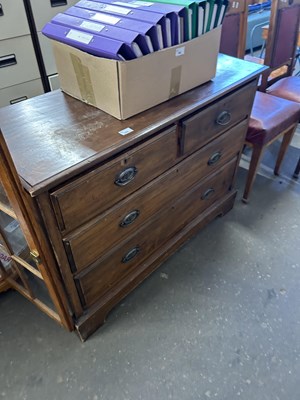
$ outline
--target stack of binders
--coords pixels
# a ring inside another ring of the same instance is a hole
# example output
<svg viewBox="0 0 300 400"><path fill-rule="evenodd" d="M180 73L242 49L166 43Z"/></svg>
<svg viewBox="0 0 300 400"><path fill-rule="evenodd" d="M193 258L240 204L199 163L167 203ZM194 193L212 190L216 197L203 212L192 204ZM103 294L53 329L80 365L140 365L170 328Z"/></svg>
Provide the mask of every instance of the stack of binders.
<svg viewBox="0 0 300 400"><path fill-rule="evenodd" d="M135 59L156 51L179 44L197 37L221 25L228 5L228 0L200 0L196 1L184 0L165 0L161 2L157 0L148 1L140 0L80 0L76 5L57 15L43 28L43 34L50 38L74 47L96 56L125 61Z"/></svg>

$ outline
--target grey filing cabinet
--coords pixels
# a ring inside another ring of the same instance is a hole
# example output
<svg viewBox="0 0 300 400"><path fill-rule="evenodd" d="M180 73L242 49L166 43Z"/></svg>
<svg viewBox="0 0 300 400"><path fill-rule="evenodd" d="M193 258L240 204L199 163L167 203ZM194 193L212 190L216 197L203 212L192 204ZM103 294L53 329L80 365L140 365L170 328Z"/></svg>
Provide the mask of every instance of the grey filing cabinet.
<svg viewBox="0 0 300 400"><path fill-rule="evenodd" d="M47 86L52 90L58 89L60 86L50 40L42 35L41 31L44 25L54 16L70 7L78 2L78 0L0 0L0 107L2 107L44 93L44 87L47 91ZM47 79L49 85L43 85Z"/></svg>
<svg viewBox="0 0 300 400"><path fill-rule="evenodd" d="M56 66L52 50L51 41L43 35L42 35L41 31L44 25L48 22L57 14L64 11L78 2L80 0L30 0L36 30L41 51L46 73L49 83L51 90L55 90L60 86L56 68Z"/></svg>
<svg viewBox="0 0 300 400"><path fill-rule="evenodd" d="M0 13L0 107L8 105L43 93L43 86L35 53L23 0L1 0Z"/></svg>

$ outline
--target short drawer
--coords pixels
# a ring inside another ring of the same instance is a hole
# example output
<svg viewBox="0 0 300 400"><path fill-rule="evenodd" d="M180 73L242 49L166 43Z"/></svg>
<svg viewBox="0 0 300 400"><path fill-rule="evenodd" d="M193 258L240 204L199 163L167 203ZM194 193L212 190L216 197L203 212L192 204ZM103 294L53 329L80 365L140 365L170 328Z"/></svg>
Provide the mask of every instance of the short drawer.
<svg viewBox="0 0 300 400"><path fill-rule="evenodd" d="M109 210L69 235L64 240L65 246L72 264L75 271L80 271L94 262L108 250L119 242L128 238L169 203L175 199L182 193L199 182L204 177L214 172L231 159L238 155L243 144L247 126L247 120L236 126L200 150L178 164Z"/></svg>
<svg viewBox="0 0 300 400"><path fill-rule="evenodd" d="M0 5L0 36L1 40L30 34L29 24L28 23L23 0L1 0Z"/></svg>
<svg viewBox="0 0 300 400"><path fill-rule="evenodd" d="M0 41L0 89L25 82L34 80L40 77L38 66L31 38L31 36L23 36L19 37Z"/></svg>
<svg viewBox="0 0 300 400"><path fill-rule="evenodd" d="M138 146L71 183L58 190L51 195L57 215L60 215L60 228L68 231L81 225L112 206L117 202L124 198L174 165L177 159L177 136L176 127L174 126L143 144Z"/></svg>
<svg viewBox="0 0 300 400"><path fill-rule="evenodd" d="M44 91L41 79L30 81L2 89L0 89L0 107L2 107L22 101L26 100L26 99L40 95L44 93Z"/></svg>
<svg viewBox="0 0 300 400"><path fill-rule="evenodd" d="M31 5L34 18L37 31L41 31L45 24L51 20L56 14L64 12L68 8L76 4L80 0L30 0Z"/></svg>
<svg viewBox="0 0 300 400"><path fill-rule="evenodd" d="M182 121L181 142L181 150L182 154L188 154L198 149L227 129L244 119L249 115L251 109L255 91L256 89L256 81L231 94L222 98L212 105L192 116Z"/></svg>
<svg viewBox="0 0 300 400"><path fill-rule="evenodd" d="M142 262L171 238L203 211L227 193L231 188L232 179L235 171L237 160L237 156L224 166L217 172L197 185L181 196L179 200L173 202L163 209L151 223L146 225L140 230L129 240L113 250L109 253L100 261L87 270L77 275L75 278L86 307L90 306L98 300L109 290L116 285L131 272L137 269Z"/></svg>

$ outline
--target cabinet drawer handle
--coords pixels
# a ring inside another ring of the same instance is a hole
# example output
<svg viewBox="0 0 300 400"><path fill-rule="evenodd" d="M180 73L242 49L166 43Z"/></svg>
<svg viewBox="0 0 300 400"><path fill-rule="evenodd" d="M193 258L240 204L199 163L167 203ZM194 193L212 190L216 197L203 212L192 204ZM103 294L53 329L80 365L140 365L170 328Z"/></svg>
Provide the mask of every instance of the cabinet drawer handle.
<svg viewBox="0 0 300 400"><path fill-rule="evenodd" d="M120 222L120 226L122 227L125 227L133 223L138 217L140 213L140 211L138 210L134 210L130 212L123 218L124 219Z"/></svg>
<svg viewBox="0 0 300 400"><path fill-rule="evenodd" d="M136 167L131 167L127 168L118 174L116 178L115 183L118 186L124 186L131 182L134 178L137 173L138 172Z"/></svg>
<svg viewBox="0 0 300 400"><path fill-rule="evenodd" d="M231 113L227 111L222 111L218 116L216 120L216 122L218 125L225 126L231 121Z"/></svg>
<svg viewBox="0 0 300 400"><path fill-rule="evenodd" d="M126 253L122 259L122 263L128 263L130 261L139 254L140 250L139 246L137 246L133 248Z"/></svg>
<svg viewBox="0 0 300 400"><path fill-rule="evenodd" d="M51 7L56 7L63 6L68 4L67 1L68 0L50 0Z"/></svg>
<svg viewBox="0 0 300 400"><path fill-rule="evenodd" d="M215 192L216 191L212 188L208 188L210 189L207 189L201 197L202 200L206 200L212 197Z"/></svg>
<svg viewBox="0 0 300 400"><path fill-rule="evenodd" d="M207 163L209 166L212 165L213 165L219 161L222 155L220 151L216 151L218 152L213 153L209 159Z"/></svg>
<svg viewBox="0 0 300 400"><path fill-rule="evenodd" d="M15 54L9 54L11 55L7 55L0 57L0 68L8 67L13 65L17 64L17 60Z"/></svg>
<svg viewBox="0 0 300 400"><path fill-rule="evenodd" d="M15 99L10 100L10 104L15 104L19 102L27 100L28 98L27 96L23 96Z"/></svg>

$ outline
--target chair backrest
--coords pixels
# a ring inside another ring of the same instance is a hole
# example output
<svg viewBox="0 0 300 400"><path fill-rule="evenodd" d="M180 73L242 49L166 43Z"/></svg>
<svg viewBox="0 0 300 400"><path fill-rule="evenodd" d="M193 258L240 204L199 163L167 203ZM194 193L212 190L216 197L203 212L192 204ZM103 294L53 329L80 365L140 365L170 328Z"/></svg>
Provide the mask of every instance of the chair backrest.
<svg viewBox="0 0 300 400"><path fill-rule="evenodd" d="M230 0L228 8L227 13L223 21L220 48L220 52L234 57L240 58L244 59L246 40L247 25L248 9L248 0L238 0L236 1Z"/></svg>
<svg viewBox="0 0 300 400"><path fill-rule="evenodd" d="M261 89L263 91L274 82L286 76L292 75L293 71L296 51L299 33L300 9L300 0L272 0L271 13L264 62L264 64L271 68L262 74ZM274 74L273 71L280 69L278 74Z"/></svg>

